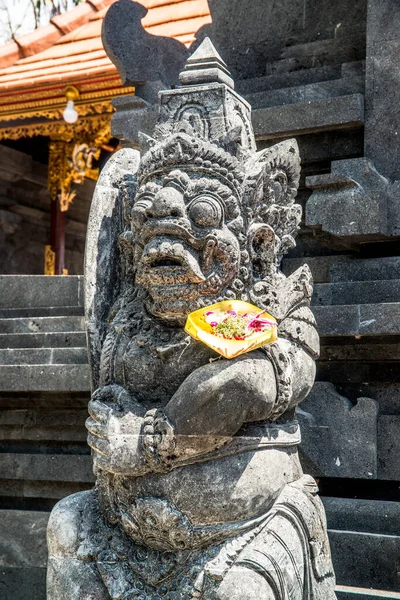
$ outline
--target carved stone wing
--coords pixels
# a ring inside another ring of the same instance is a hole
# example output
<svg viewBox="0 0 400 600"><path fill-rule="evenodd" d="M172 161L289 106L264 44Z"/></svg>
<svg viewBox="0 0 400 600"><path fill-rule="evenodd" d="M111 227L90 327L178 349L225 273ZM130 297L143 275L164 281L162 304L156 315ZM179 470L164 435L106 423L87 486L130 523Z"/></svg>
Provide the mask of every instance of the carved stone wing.
<svg viewBox="0 0 400 600"><path fill-rule="evenodd" d="M124 190L129 197L133 198L136 184L135 175L139 165L140 156L138 151L130 148L124 148L115 153L109 160L103 169L96 186L92 201L87 231L85 254L85 312L87 336L92 385L93 390L98 387L101 348L106 333L109 313L114 304L124 282L124 275L119 239L125 228L124 221Z"/></svg>

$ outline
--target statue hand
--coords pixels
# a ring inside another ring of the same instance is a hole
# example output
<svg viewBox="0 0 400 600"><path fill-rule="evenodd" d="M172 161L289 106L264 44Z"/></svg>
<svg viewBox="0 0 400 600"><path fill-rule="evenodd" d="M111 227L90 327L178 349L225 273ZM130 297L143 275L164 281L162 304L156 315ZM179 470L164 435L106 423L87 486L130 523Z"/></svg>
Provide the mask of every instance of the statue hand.
<svg viewBox="0 0 400 600"><path fill-rule="evenodd" d="M89 417L85 423L88 430L88 444L92 448L95 467L118 474L131 475L137 475L146 471L144 459L141 450L141 430L145 409L129 395L125 389L116 385L110 385L95 391L89 404Z"/></svg>

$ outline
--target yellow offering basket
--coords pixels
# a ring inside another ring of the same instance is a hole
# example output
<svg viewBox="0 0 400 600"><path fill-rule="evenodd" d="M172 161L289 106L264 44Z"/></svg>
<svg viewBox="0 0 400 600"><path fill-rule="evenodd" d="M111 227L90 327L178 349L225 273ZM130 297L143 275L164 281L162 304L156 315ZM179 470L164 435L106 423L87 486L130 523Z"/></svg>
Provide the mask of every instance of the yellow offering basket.
<svg viewBox="0 0 400 600"><path fill-rule="evenodd" d="M261 309L249 303L237 300L223 301L200 309L189 314L185 326L185 332L192 336L193 338L202 342L226 358L231 359L260 347L274 342L278 339L277 332L277 323L274 317ZM266 318L274 323L270 328L263 331L255 332L244 339L239 340L233 339L226 339L213 333L213 327L205 320L205 316L208 312L225 313L229 311L235 311L238 316L252 313L260 317Z"/></svg>

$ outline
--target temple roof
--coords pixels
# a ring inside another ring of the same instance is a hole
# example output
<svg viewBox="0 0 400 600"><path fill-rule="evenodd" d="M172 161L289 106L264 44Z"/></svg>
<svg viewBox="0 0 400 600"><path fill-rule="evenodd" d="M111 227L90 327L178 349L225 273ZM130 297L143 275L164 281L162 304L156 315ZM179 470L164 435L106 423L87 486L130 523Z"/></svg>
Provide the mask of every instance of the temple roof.
<svg viewBox="0 0 400 600"><path fill-rule="evenodd" d="M123 93L121 81L116 68L105 53L101 38L102 21L108 9L116 0L87 0L67 13L52 18L49 24L0 47L0 120L5 120L36 117L45 109L49 118L52 109L65 104L64 90L66 85L74 84L80 89L82 104L91 101L94 105L100 98L105 99ZM194 35L201 26L211 21L207 0L140 0L149 11L141 22L148 33L177 39L188 46L194 39Z"/></svg>

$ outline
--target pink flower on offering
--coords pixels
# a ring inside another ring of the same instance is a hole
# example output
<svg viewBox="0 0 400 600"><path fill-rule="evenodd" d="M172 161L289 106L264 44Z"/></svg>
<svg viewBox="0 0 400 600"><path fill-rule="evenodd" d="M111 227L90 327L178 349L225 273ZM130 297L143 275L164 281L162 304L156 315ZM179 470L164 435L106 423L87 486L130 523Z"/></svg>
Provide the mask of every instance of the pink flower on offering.
<svg viewBox="0 0 400 600"><path fill-rule="evenodd" d="M204 314L204 318L207 323L212 327L214 327L219 324L217 323L219 322L216 315L213 311L209 311L205 313Z"/></svg>

